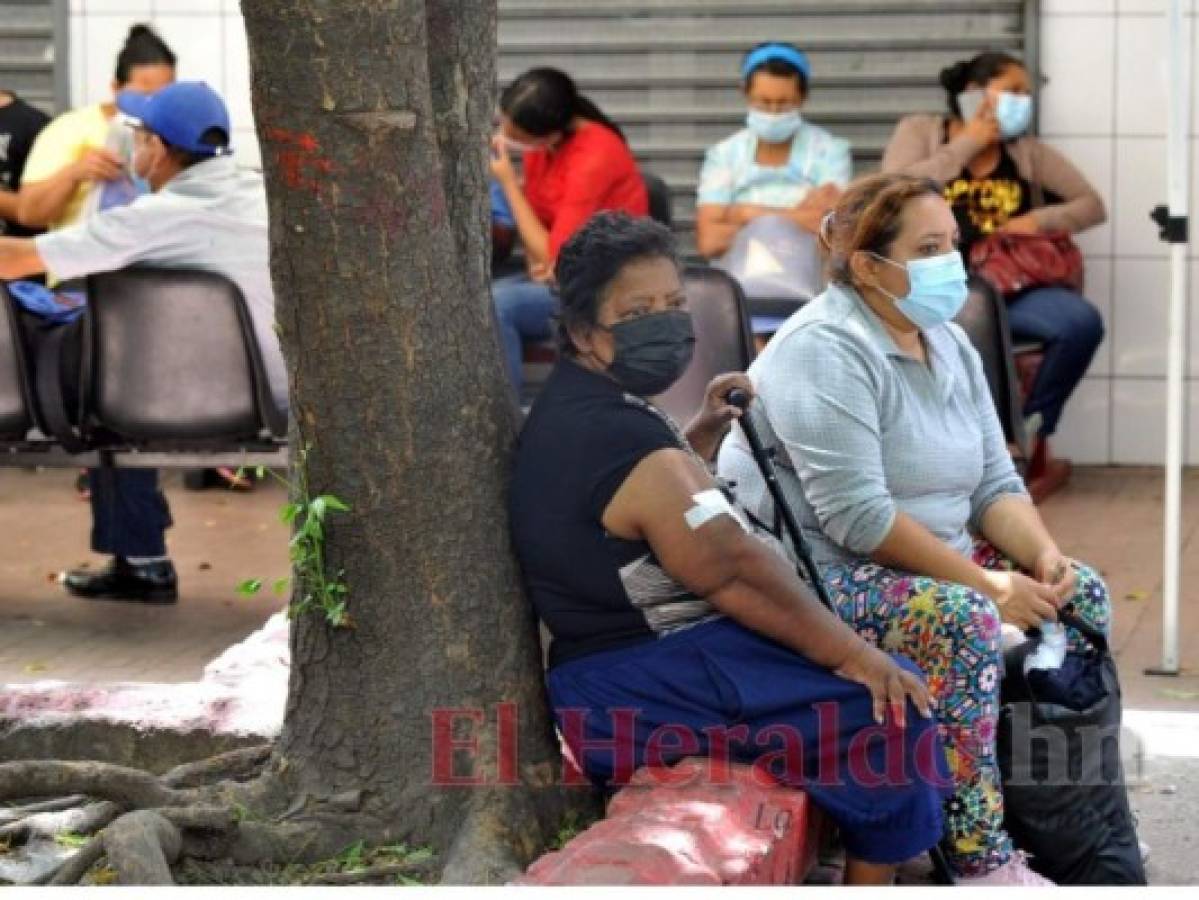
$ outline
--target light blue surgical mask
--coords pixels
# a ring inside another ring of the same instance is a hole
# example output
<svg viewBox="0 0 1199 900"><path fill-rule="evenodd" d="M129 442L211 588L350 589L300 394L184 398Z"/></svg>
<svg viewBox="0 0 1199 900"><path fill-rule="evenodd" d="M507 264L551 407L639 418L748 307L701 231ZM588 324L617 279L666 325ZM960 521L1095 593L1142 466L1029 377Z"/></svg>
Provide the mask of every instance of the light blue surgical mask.
<svg viewBox="0 0 1199 900"><path fill-rule="evenodd" d="M920 329L929 329L951 321L962 308L968 296L967 275L961 255L957 250L937 256L910 260L902 264L878 254L872 254L878 259L905 270L909 281L909 294L901 298L891 294L879 285L875 287L892 299L900 313Z"/></svg>
<svg viewBox="0 0 1199 900"><path fill-rule="evenodd" d="M802 121L799 111L795 110L779 113L769 113L754 109L749 109L746 118L746 125L756 136L760 140L767 143L780 143L790 140L798 130Z"/></svg>
<svg viewBox="0 0 1199 900"><path fill-rule="evenodd" d="M1006 140L1011 140L1023 134L1029 129L1032 120L1033 104L1031 96L1024 94L1017 94L1009 92L1000 92L996 101L995 114L1002 138Z"/></svg>

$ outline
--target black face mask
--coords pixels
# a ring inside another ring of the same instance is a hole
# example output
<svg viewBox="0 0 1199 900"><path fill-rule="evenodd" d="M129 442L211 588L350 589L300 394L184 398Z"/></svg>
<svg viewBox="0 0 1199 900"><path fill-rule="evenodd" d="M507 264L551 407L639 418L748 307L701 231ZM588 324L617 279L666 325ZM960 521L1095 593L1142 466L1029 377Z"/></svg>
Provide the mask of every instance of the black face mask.
<svg viewBox="0 0 1199 900"><path fill-rule="evenodd" d="M607 371L614 380L632 394L644 397L656 395L666 390L683 375L691 360L695 342L691 314L682 310L670 311L646 315L607 327L614 339L614 358Z"/></svg>

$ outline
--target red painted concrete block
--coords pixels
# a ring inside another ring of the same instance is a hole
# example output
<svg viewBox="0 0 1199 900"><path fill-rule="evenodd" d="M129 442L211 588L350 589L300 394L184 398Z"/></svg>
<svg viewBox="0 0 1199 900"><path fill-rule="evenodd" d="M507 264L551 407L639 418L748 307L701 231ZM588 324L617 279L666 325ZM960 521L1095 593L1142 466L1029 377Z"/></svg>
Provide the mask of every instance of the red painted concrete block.
<svg viewBox="0 0 1199 900"><path fill-rule="evenodd" d="M814 815L805 793L781 786L747 765L726 765L710 770L708 759L687 759L670 768L643 768L610 800L607 816L558 851L540 858L517 883L547 885L780 885L800 883L814 863L817 846Z"/></svg>

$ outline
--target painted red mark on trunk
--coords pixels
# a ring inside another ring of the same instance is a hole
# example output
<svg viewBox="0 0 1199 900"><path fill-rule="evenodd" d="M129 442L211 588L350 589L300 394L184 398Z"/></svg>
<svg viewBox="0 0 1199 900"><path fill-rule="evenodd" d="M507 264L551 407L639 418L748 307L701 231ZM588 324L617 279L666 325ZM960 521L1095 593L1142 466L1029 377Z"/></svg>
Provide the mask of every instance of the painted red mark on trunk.
<svg viewBox="0 0 1199 900"><path fill-rule="evenodd" d="M335 164L322 153L317 139L312 134L271 127L266 129L265 134L271 144L283 181L290 189L309 191L320 196L324 186L321 178L336 171Z"/></svg>

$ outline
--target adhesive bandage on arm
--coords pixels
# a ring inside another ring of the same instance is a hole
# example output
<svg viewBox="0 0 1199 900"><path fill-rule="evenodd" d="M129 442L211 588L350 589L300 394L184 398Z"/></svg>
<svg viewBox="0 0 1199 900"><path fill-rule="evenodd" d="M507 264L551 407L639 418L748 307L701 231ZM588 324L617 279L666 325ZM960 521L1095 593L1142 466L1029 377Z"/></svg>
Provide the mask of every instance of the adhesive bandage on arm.
<svg viewBox="0 0 1199 900"><path fill-rule="evenodd" d="M698 529L714 518L721 515L730 515L744 530L749 531L748 525L735 510L721 491L717 489L710 489L692 495L693 505L683 514L688 525L693 531Z"/></svg>

